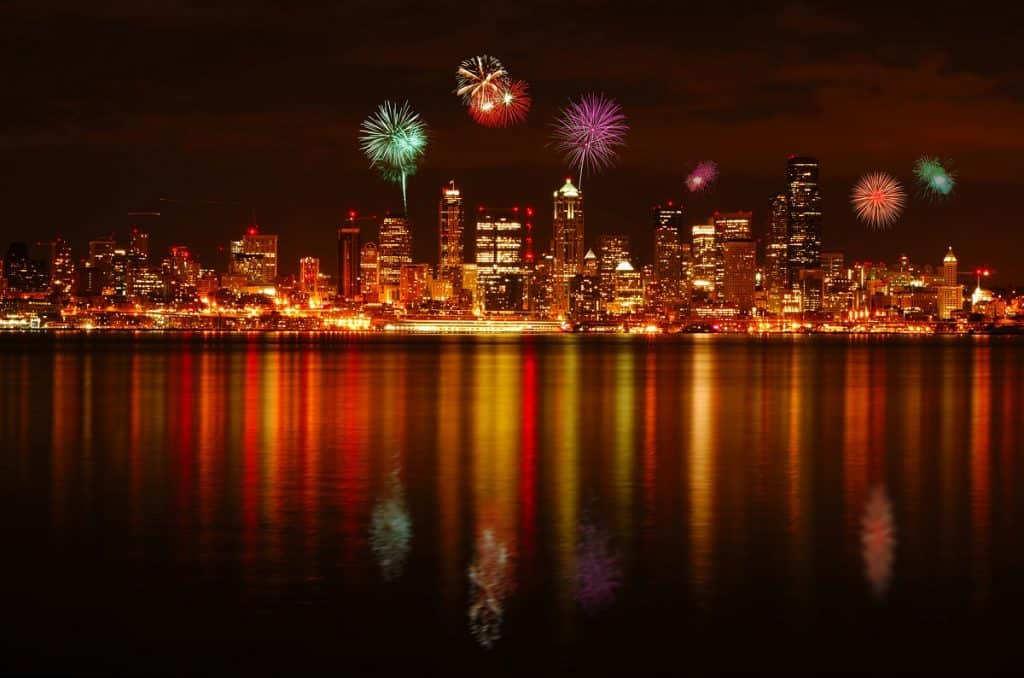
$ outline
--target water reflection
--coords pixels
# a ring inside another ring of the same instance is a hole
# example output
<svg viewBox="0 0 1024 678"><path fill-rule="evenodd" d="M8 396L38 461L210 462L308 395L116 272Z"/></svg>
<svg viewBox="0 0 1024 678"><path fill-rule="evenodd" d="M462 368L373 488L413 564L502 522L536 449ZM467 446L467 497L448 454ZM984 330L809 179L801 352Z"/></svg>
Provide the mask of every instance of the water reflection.
<svg viewBox="0 0 1024 678"><path fill-rule="evenodd" d="M408 556L411 545L412 533L412 521L405 504L404 491L401 481L399 471L395 470L390 475L384 495L375 505L372 514L370 532L370 544L380 568L382 577L387 581L392 581L400 577Z"/></svg>
<svg viewBox="0 0 1024 678"><path fill-rule="evenodd" d="M576 581L576 597L585 611L594 612L610 605L614 600L622 579L619 553L613 549L610 536L606 529L589 520L584 520L579 527Z"/></svg>
<svg viewBox="0 0 1024 678"><path fill-rule="evenodd" d="M879 599L884 599L891 585L894 558L895 532L891 503L884 487L878 484L872 489L866 502L862 519L861 537L865 576L875 597Z"/></svg>
<svg viewBox="0 0 1024 678"><path fill-rule="evenodd" d="M491 649L501 636L505 602L512 589L512 583L510 574L512 556L505 543L499 540L491 528L483 529L477 538L473 562L468 569L468 577L470 589L468 616L470 631L475 640L486 649Z"/></svg>

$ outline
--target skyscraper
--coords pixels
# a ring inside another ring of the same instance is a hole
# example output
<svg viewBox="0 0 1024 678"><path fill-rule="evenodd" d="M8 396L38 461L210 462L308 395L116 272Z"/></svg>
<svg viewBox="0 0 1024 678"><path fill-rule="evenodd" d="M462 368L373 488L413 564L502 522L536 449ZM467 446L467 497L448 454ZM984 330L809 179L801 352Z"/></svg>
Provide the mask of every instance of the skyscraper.
<svg viewBox="0 0 1024 678"><path fill-rule="evenodd" d="M682 300L682 249L679 230L683 223L683 208L670 201L665 206L659 205L653 209L654 227L654 245L655 297L656 302L663 307L669 307L677 305Z"/></svg>
<svg viewBox="0 0 1024 678"><path fill-rule="evenodd" d="M554 259L554 311L564 313L568 311L571 280L581 272L585 253L584 246L584 217L582 192L573 185L570 178L566 178L565 184L553 194L554 206L552 252Z"/></svg>
<svg viewBox="0 0 1024 678"><path fill-rule="evenodd" d="M718 267L718 251L716 246L715 227L713 223L697 224L692 226L691 268L694 287L710 292L715 291L716 278Z"/></svg>
<svg viewBox="0 0 1024 678"><path fill-rule="evenodd" d="M299 261L299 285L301 291L313 297L317 296L320 267L320 259L315 257L302 257Z"/></svg>
<svg viewBox="0 0 1024 678"><path fill-rule="evenodd" d="M630 241L628 235L620 234L606 234L598 237L598 264L599 290L602 301L606 303L614 301L615 295L615 271L619 263L623 261L630 261Z"/></svg>
<svg viewBox="0 0 1024 678"><path fill-rule="evenodd" d="M787 197L785 193L777 193L770 201L770 219L768 236L765 251L765 270L766 275L765 286L771 296L788 287L788 216Z"/></svg>
<svg viewBox="0 0 1024 678"><path fill-rule="evenodd" d="M365 302L376 303L379 299L379 253L377 245L372 242L367 242L360 248L360 275L361 293Z"/></svg>
<svg viewBox="0 0 1024 678"><path fill-rule="evenodd" d="M463 237L464 221L463 198L453 179L442 188L439 206L439 243L438 278L451 284L453 293L457 298L461 285L461 267L464 261L464 242Z"/></svg>
<svg viewBox="0 0 1024 678"><path fill-rule="evenodd" d="M393 215L389 214L384 217L380 230L380 241L378 250L379 258L379 299L385 303L391 303L398 300L401 265L412 263L412 244L411 233L408 220L404 215Z"/></svg>
<svg viewBox="0 0 1024 678"><path fill-rule="evenodd" d="M725 243L731 241L752 239L752 212L748 211L724 212L715 211L712 220L715 230L715 254L716 260L715 289L719 297L725 297Z"/></svg>
<svg viewBox="0 0 1024 678"><path fill-rule="evenodd" d="M820 255L822 243L822 222L821 199L819 187L819 164L816 158L791 156L787 162L787 186L786 191L788 243L787 251L789 284L799 283L799 270L804 269L820 269Z"/></svg>
<svg viewBox="0 0 1024 678"><path fill-rule="evenodd" d="M51 271L51 289L56 293L62 295L70 294L74 283L74 264L70 244L65 239L58 237L54 243L53 265Z"/></svg>
<svg viewBox="0 0 1024 678"><path fill-rule="evenodd" d="M475 233L475 257L477 269L477 292L483 303L483 308L488 311L521 311L523 306L524 280L523 229L522 211L518 207L498 209L482 207L478 209Z"/></svg>
<svg viewBox="0 0 1024 678"><path fill-rule="evenodd" d="M364 227L371 233L378 228L376 217L359 217L355 211L349 211L345 225L337 230L337 252L338 262L337 285L337 294L344 300L351 301L361 294L360 275L360 240Z"/></svg>
<svg viewBox="0 0 1024 678"><path fill-rule="evenodd" d="M938 307L940 319L951 319L956 311L962 309L963 299L963 292L962 285L958 284L958 261L950 246L943 260L943 285L938 288Z"/></svg>
<svg viewBox="0 0 1024 678"><path fill-rule="evenodd" d="M231 241L231 258L230 273L245 276L247 285L254 286L273 286L276 282L278 271L277 265L278 235L261 234L257 225L253 224L248 227L241 240Z"/></svg>
<svg viewBox="0 0 1024 678"><path fill-rule="evenodd" d="M740 313L750 313L754 307L755 282L756 270L756 243L753 239L743 240L728 240L724 244L724 298L729 305L739 309Z"/></svg>

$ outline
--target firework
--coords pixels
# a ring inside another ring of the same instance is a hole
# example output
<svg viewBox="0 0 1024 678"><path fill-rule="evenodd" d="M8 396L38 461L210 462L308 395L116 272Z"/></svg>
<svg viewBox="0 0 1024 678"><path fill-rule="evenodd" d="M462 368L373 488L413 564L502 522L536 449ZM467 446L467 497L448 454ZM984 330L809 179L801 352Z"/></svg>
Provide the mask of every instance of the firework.
<svg viewBox="0 0 1024 678"><path fill-rule="evenodd" d="M923 156L915 164L914 172L923 190L931 197L945 197L951 193L955 184L955 178L952 172L948 170L938 158Z"/></svg>
<svg viewBox="0 0 1024 678"><path fill-rule="evenodd" d="M392 581L400 576L408 556L412 534L412 523L404 501L404 492L396 470L389 480L386 498L376 504L372 513L370 532L370 544L379 564L383 578L387 581Z"/></svg>
<svg viewBox="0 0 1024 678"><path fill-rule="evenodd" d="M873 228L885 228L897 220L904 209L906 194L901 184L892 176L883 172L873 172L863 177L853 189L851 200L856 215Z"/></svg>
<svg viewBox="0 0 1024 678"><path fill-rule="evenodd" d="M522 81L507 80L502 82L496 93L485 96L473 102L469 107L470 116L478 123L488 127L508 127L524 121L531 106L531 100L528 94L528 85Z"/></svg>
<svg viewBox="0 0 1024 678"><path fill-rule="evenodd" d="M402 184L403 205L406 205L406 184L408 176L415 173L419 161L425 152L427 144L427 127L418 114L413 111L407 101L401 105L387 100L368 118L361 124L360 144L372 167L381 172L385 179Z"/></svg>
<svg viewBox="0 0 1024 678"><path fill-rule="evenodd" d="M862 519L861 537L865 574L874 594L878 598L884 597L891 583L894 558L895 532L891 503L883 487L876 486L872 491L866 503Z"/></svg>
<svg viewBox="0 0 1024 678"><path fill-rule="evenodd" d="M624 139L629 129L621 107L613 100L602 94L593 93L584 95L577 101L573 101L561 111L555 122L554 143L556 149L565 154L566 161L579 170L581 186L584 171L597 171L612 165L617 157L617 147L624 145Z"/></svg>
<svg viewBox="0 0 1024 678"><path fill-rule="evenodd" d="M698 163L694 169L689 175L686 180L686 184L689 191L694 192L700 192L706 190L715 180L718 176L718 169L717 164L711 161L703 161Z"/></svg>
<svg viewBox="0 0 1024 678"><path fill-rule="evenodd" d="M498 59L487 55L483 55L468 59L462 62L456 72L456 80L457 86L455 93L463 99L464 104L469 106L499 97L508 74Z"/></svg>

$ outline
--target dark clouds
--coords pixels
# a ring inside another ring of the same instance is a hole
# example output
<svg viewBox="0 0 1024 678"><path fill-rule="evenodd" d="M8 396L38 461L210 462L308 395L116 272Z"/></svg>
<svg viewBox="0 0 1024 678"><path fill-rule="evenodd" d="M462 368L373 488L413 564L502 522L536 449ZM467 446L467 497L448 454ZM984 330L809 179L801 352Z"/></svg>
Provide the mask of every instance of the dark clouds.
<svg viewBox="0 0 1024 678"><path fill-rule="evenodd" d="M161 195L217 199L252 205L267 229L281 232L285 263L311 251L331 263L333 230L344 207L377 211L398 205L398 192L369 173L354 139L360 120L384 98L408 99L432 126L432 141L425 165L409 186L419 257L434 259L434 199L441 181L456 177L472 203L534 203L543 216L564 169L546 145L548 122L568 96L598 88L621 100L633 131L618 168L586 181L589 233L629 229L642 254L650 249L646 207L664 198L679 198L686 165L702 158L719 160L724 174L717 194L686 201L695 222L715 208L764 210L768 195L779 187L787 153L816 154L824 163L826 246L845 248L852 256L893 259L903 250L917 260L937 260L951 243L965 263L982 261L1022 280L1024 268L1011 253L1024 244L1016 229L1024 103L1015 47L1021 37L1020 18L992 8L934 3L912 8L881 3L765 6L639 2L463 3L313 2L80 3L40 1L0 3L0 64L4 93L0 122L0 152L5 158L0 194L6 208L2 239L66 233L80 243L96 233L125 230L124 211L153 206ZM962 186L953 200L940 206L914 203L893 234L875 235L856 225L845 203L849 186L863 170L888 169L909 182L912 160L923 152L955 158ZM509 131L473 127L451 94L453 66L463 57L486 51L500 56L517 76L529 80L536 102L528 125ZM166 205L165 232L153 234L156 245L193 241L205 261L216 264L216 246L234 234L249 212Z"/></svg>

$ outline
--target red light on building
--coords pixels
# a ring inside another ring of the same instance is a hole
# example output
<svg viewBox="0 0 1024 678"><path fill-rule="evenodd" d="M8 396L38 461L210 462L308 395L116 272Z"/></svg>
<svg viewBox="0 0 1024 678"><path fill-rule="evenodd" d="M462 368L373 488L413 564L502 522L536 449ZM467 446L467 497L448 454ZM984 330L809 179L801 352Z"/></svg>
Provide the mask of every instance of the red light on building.
<svg viewBox="0 0 1024 678"><path fill-rule="evenodd" d="M534 212L532 207L527 207L526 209L526 213L528 217L532 217Z"/></svg>
<svg viewBox="0 0 1024 678"><path fill-rule="evenodd" d="M515 206L512 208L514 213L518 213L519 209L519 207L517 206Z"/></svg>
<svg viewBox="0 0 1024 678"><path fill-rule="evenodd" d="M357 212L354 210L350 210L348 213L348 218L353 219L357 216Z"/></svg>
<svg viewBox="0 0 1024 678"><path fill-rule="evenodd" d="M247 230L248 235L256 235L257 233L257 228L254 226L250 226Z"/></svg>

